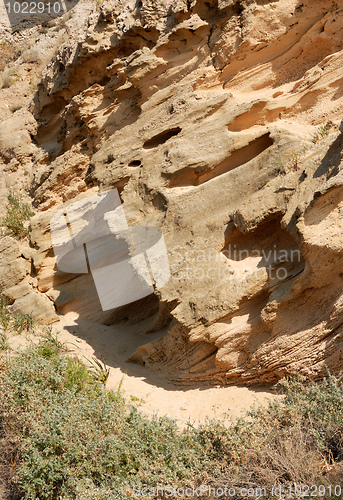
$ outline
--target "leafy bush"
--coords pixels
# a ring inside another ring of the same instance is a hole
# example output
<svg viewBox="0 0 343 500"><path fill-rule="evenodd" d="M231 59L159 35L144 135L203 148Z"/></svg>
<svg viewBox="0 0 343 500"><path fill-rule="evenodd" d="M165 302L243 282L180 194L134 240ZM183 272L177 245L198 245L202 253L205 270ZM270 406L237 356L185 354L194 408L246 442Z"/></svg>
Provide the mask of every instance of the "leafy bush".
<svg viewBox="0 0 343 500"><path fill-rule="evenodd" d="M316 384L307 385L305 377L299 377L281 381L277 386L286 393L284 403L286 410L294 409L300 416L302 421L310 423L311 434L312 433L323 452L337 460L343 460L343 387L340 380L328 373L328 377L323 380L320 384Z"/></svg>
<svg viewBox="0 0 343 500"><path fill-rule="evenodd" d="M15 236L22 238L28 235L29 233L28 229L25 227L24 222L28 221L34 214L29 204L21 201L20 195L12 192L8 196L8 200L7 211L6 216L2 218L1 223L4 226Z"/></svg>
<svg viewBox="0 0 343 500"><path fill-rule="evenodd" d="M343 388L341 382L329 374L320 384L308 383L304 377L297 376L280 381L276 387L285 397L270 402L267 408L259 407L248 412L250 423L250 446L241 446L239 450L239 467L230 470L229 476L231 483L239 486L261 488L271 491L273 486L282 485L285 491L291 484L323 485L327 487L331 484L340 484L343 474L343 468L336 467L343 457ZM337 498L329 495L330 491L328 487L321 498Z"/></svg>
<svg viewBox="0 0 343 500"><path fill-rule="evenodd" d="M154 485L164 480L178 482L193 478L196 471L200 472L204 465L210 470L213 451L209 446L209 454L203 454L202 446L195 430L189 428L180 433L174 421L165 417L146 418L132 406L127 406L121 395L104 389L103 384L96 382L93 375L77 360L66 357L48 341L44 340L11 360L1 374L0 385L2 394L6 395L2 410L2 417L15 421L20 443L20 463L17 467L17 482L24 499L78 498L78 490L110 491L108 498L128 498L123 490L133 483Z"/></svg>
<svg viewBox="0 0 343 500"><path fill-rule="evenodd" d="M109 391L81 361L67 356L63 346L49 332L40 342L11 358L3 358L0 364L0 388L2 395L0 410L2 448L6 450L2 458L12 470L12 487L17 489L19 497L25 500L53 500L128 499L133 497L133 486L154 488L158 485L174 484L178 487L200 484L243 486L262 486L270 489L275 484L287 485L292 482L318 484L326 484L333 478L323 470L330 457L339 460L342 452L342 413L343 389L338 380L331 376L319 385L306 385L303 380L295 378L283 381L278 387L285 393L284 398L270 403L268 408L252 409L248 418L239 419L228 427L219 421L209 421L198 427L188 424L182 429L178 428L175 421L167 417L146 417L134 406L127 404L119 391Z"/></svg>

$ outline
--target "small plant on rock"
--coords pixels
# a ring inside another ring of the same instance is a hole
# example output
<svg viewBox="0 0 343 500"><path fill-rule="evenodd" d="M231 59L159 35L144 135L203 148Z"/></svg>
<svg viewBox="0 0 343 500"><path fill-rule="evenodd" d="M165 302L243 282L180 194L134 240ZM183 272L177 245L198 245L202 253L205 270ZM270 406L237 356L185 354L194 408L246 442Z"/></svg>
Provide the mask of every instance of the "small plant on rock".
<svg viewBox="0 0 343 500"><path fill-rule="evenodd" d="M29 230L24 223L30 219L34 214L29 204L22 201L20 195L12 192L8 196L8 200L7 211L6 216L2 218L1 223L4 226L10 231L12 235L21 238L28 236Z"/></svg>
<svg viewBox="0 0 343 500"><path fill-rule="evenodd" d="M329 132L333 125L330 121L325 124L322 124L316 131L313 135L312 138L312 142L315 144L321 140L329 134Z"/></svg>
<svg viewBox="0 0 343 500"><path fill-rule="evenodd" d="M295 171L299 170L300 166L301 157L300 153L293 151L292 151L287 155L288 159L288 169L294 171Z"/></svg>
<svg viewBox="0 0 343 500"><path fill-rule="evenodd" d="M17 44L16 43L5 40L5 41L0 42L0 71L4 70L8 64L12 61L16 59L21 55L21 51Z"/></svg>

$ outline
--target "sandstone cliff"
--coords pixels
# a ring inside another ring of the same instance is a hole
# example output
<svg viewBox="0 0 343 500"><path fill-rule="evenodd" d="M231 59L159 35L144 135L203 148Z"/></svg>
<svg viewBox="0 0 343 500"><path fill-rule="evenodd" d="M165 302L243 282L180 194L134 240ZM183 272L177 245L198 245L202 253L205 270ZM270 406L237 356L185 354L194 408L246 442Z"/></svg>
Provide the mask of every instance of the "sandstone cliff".
<svg viewBox="0 0 343 500"><path fill-rule="evenodd" d="M0 283L17 308L32 311L32 300L46 301L48 323L56 318L52 304L60 314L75 310L82 317L110 325L126 321L147 332L144 344L129 358L154 370L163 370L171 380L187 385L199 381L252 384L269 383L295 371L314 378L324 375L327 367L334 373L342 368L343 192L342 156L343 136L339 129L343 98L343 7L333 0L170 0L108 1L90 11L87 21L60 48L46 68L29 109L34 118L20 125L25 134L24 149L9 150L1 136L3 168L17 155L24 165L29 161L32 174L30 190L37 213L31 222L30 249L23 253L13 247L13 262L9 262L7 249L16 243L7 239L1 241L0 255L4 252L3 273L13 272L7 266L17 266L22 274L12 283ZM153 295L118 309L103 313L90 274L66 274L57 269L51 245L50 219L62 205L110 188L118 188L129 225L155 226L163 230L171 269L170 281ZM159 340L149 341L150 332L160 332ZM25 288L29 306L20 294Z"/></svg>

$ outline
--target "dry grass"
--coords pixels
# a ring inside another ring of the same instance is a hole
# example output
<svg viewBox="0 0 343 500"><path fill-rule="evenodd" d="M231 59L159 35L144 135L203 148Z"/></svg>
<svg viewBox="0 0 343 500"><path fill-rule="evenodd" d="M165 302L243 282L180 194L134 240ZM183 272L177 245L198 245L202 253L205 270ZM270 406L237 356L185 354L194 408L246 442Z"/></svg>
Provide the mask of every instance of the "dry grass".
<svg viewBox="0 0 343 500"><path fill-rule="evenodd" d="M23 52L22 57L23 62L26 63L40 64L44 62L45 58L44 59L43 55L39 49L35 47L32 47Z"/></svg>
<svg viewBox="0 0 343 500"><path fill-rule="evenodd" d="M256 433L256 438L251 449L245 450L241 457L241 464L214 482L216 488L229 484L235 487L237 494L234 498L244 498L239 493L242 488L266 489L268 499L268 492L272 492L272 488L281 485L286 489L289 484L311 485L316 484L330 484L330 480L327 474L326 461L311 432L303 426L302 420L296 420L289 429L279 429L272 426L268 428L263 428L263 432Z"/></svg>
<svg viewBox="0 0 343 500"><path fill-rule="evenodd" d="M342 384L336 378L329 375L328 379L320 384L309 385L303 380L291 379L280 384L286 388L285 400L271 403L267 409L260 408L249 413L253 419L250 430L250 444L242 446L236 459L227 468L226 472L212 483L216 489L230 484L235 488L237 493L233 498L238 499L245 498L239 493L242 488L265 489L267 494L264 498L272 498L270 493L277 485L282 488L282 498L286 498L289 487L296 484L306 490L306 485L312 485L316 488L322 485L322 494L315 495L325 499L339 498L330 493L329 486L341 485L343 477L343 428L342 424L343 396Z"/></svg>
<svg viewBox="0 0 343 500"><path fill-rule="evenodd" d="M17 68L5 68L0 76L0 88L3 89L10 88L17 80Z"/></svg>
<svg viewBox="0 0 343 500"><path fill-rule="evenodd" d="M0 71L2 71L7 67L10 62L15 60L21 55L21 51L19 47L16 43L8 41L4 41L0 42Z"/></svg>

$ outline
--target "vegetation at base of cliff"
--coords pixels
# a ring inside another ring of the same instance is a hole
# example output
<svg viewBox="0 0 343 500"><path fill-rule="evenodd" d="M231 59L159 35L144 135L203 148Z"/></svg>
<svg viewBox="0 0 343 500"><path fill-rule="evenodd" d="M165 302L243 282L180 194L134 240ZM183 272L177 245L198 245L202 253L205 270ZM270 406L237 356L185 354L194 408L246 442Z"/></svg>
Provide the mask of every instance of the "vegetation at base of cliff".
<svg viewBox="0 0 343 500"><path fill-rule="evenodd" d="M29 234L29 230L25 224L34 214L29 204L22 201L20 195L13 192L8 194L7 214L1 219L1 224L9 230L11 235L15 236L19 238L23 238Z"/></svg>
<svg viewBox="0 0 343 500"><path fill-rule="evenodd" d="M5 41L0 41L0 71L3 71L11 61L13 61L18 58L21 54L21 50L17 43L4 40Z"/></svg>
<svg viewBox="0 0 343 500"><path fill-rule="evenodd" d="M228 427L219 421L209 421L197 427L190 424L181 429L168 417L146 417L134 406L127 403L120 391L108 391L92 370L87 369L80 360L70 357L64 346L49 333L24 351L11 356L5 349L0 357L0 383L1 393L0 414L1 450L0 469L2 477L12 492L12 498L31 500L55 499L100 500L134 498L133 488L154 488L158 485L173 485L179 488L189 485L210 485L215 488L227 486L236 488L237 494L230 498L240 498L240 487L261 487L266 489L266 498L271 498L271 488L276 485L287 486L292 483L318 485L339 484L339 462L343 457L343 415L342 411L343 389L340 381L330 375L320 384L308 384L299 377L285 380L277 386L285 396L271 403L268 407L252 409L246 418L239 419ZM326 492L321 498L330 498Z"/></svg>

